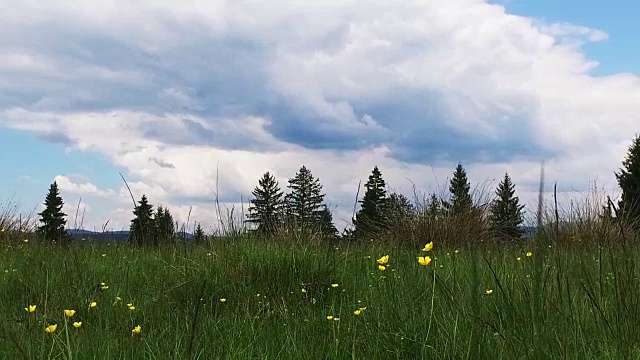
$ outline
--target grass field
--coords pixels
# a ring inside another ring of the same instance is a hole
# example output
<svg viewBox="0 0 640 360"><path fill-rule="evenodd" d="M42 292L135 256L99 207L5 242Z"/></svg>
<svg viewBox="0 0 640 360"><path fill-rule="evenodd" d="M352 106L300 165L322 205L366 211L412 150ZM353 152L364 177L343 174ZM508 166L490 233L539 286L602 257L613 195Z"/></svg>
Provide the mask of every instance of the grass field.
<svg viewBox="0 0 640 360"><path fill-rule="evenodd" d="M266 243L248 237L211 242L203 247L183 243L156 249L136 249L126 245L80 244L67 248L30 242L25 234L3 234L0 250L0 354L3 359L33 358L186 359L362 359L366 358L425 359L623 358L640 358L640 285L636 260L639 248L628 245L600 245L594 242L570 247L556 245L544 239L501 245L480 244L452 249L433 238L434 249L399 247L376 243L330 246L312 246ZM389 266L380 271L377 260L389 254ZM418 263L418 256L431 255L432 261L427 267ZM56 324L55 332L45 332L46 327ZM35 312L28 313L28 305L36 305ZM63 310L76 310L71 318ZM82 322L78 329L72 323Z"/></svg>

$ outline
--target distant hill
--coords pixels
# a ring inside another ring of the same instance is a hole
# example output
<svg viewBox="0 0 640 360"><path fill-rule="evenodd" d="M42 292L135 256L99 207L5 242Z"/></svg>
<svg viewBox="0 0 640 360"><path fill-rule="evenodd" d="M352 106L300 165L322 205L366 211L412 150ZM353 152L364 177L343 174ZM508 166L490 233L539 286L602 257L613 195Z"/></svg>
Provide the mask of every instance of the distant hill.
<svg viewBox="0 0 640 360"><path fill-rule="evenodd" d="M80 240L88 240L111 241L118 242L123 241L127 241L129 234L129 230L111 231L100 232L81 229L68 229L69 234L74 238ZM193 240L193 235L189 233L185 233L186 240ZM183 235L180 231L177 235Z"/></svg>

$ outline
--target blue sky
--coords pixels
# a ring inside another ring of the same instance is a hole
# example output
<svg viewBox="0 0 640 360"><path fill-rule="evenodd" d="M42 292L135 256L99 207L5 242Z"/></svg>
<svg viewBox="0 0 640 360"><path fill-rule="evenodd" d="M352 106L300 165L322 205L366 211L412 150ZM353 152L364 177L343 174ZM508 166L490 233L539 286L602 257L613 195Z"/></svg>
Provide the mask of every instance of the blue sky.
<svg viewBox="0 0 640 360"><path fill-rule="evenodd" d="M86 228L96 228L108 221L115 229L126 227L131 216L131 199L117 172L124 173L136 198L145 193L153 203L170 207L179 221L194 220L215 228L217 221L213 198L217 195L227 208L243 208L258 179L266 170L276 174L282 186L304 164L321 180L340 227L348 223L358 182L365 179L376 164L392 189L411 195L413 183L423 192L442 191L457 162L463 162L474 187L491 190L507 170L514 178L519 196L528 205L535 204L540 160L546 162L548 183L556 182L566 200L585 197L595 181L598 188L617 196L613 171L617 169L635 132L640 132L640 51L633 42L640 29L635 17L640 5L630 1L603 2L498 0L491 3L475 0L399 4L380 1L278 1L267 11L256 13L252 1L173 2L145 0L134 3L111 0L85 2L75 7L63 2L9 5L0 16L0 148L4 155L1 200L16 194L26 212L40 205L50 183L57 178L70 214L82 198Z"/></svg>

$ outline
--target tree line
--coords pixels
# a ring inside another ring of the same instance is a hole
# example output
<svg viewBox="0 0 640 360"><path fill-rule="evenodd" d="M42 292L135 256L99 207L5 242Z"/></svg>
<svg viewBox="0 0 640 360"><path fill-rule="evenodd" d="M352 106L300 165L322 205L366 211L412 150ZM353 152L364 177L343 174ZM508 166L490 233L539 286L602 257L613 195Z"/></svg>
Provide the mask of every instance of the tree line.
<svg viewBox="0 0 640 360"><path fill-rule="evenodd" d="M271 172L264 172L253 192L245 222L250 232L262 237L271 237L283 234L298 236L313 236L328 240L364 240L397 228L408 219L419 217L428 217L432 219L463 218L485 219L494 237L512 239L520 238L523 233L522 227L524 206L515 194L515 186L509 174L505 173L488 205L474 204L469 181L463 165L459 162L449 183L449 199L442 199L433 192L423 208L419 209L405 195L395 192L388 193L386 183L378 166L374 166L365 184L363 197L357 200L360 207L351 220L351 224L340 234L336 228L329 205L325 203L320 179L314 176L309 168L303 165L295 175L288 180L286 194ZM608 198L602 215L609 219L624 219L640 230L640 135L636 135L629 147L621 169L614 174L623 194L616 205ZM134 207L129 233L129 243L139 246L154 246L178 240L180 236L176 232L177 226L169 209L161 206L154 209L144 194ZM64 244L70 240L62 207L64 203L55 180L51 185L44 202L45 209L38 214L40 223L36 231L43 239ZM192 236L195 242L200 243L207 239L203 230L198 223Z"/></svg>

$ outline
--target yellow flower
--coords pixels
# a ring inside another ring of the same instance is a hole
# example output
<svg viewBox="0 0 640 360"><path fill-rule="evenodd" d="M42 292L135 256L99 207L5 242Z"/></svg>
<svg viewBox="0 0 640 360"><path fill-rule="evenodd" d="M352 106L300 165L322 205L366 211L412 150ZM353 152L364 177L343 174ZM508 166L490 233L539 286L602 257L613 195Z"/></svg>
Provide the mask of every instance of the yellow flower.
<svg viewBox="0 0 640 360"><path fill-rule="evenodd" d="M457 249L453 252L456 254L460 253L459 252L459 250Z"/></svg>
<svg viewBox="0 0 640 360"><path fill-rule="evenodd" d="M221 298L220 301L222 303L226 302L228 300L225 298Z"/></svg>
<svg viewBox="0 0 640 360"><path fill-rule="evenodd" d="M521 257L517 257L517 261L521 261Z"/></svg>
<svg viewBox="0 0 640 360"><path fill-rule="evenodd" d="M427 243L422 250L426 252L431 251L433 247L433 242L431 241L432 242Z"/></svg>
<svg viewBox="0 0 640 360"><path fill-rule="evenodd" d="M24 309L29 313L34 313L36 310L36 305L27 305L29 306Z"/></svg>
<svg viewBox="0 0 640 360"><path fill-rule="evenodd" d="M131 305L132 306L128 306L129 310L131 311L135 310L135 306Z"/></svg>
<svg viewBox="0 0 640 360"><path fill-rule="evenodd" d="M77 329L81 327L82 326L82 322L77 322L77 321L73 323L73 326Z"/></svg>
<svg viewBox="0 0 640 360"><path fill-rule="evenodd" d="M100 290L103 291L107 290L109 287L106 283L102 282L100 284Z"/></svg>
<svg viewBox="0 0 640 360"><path fill-rule="evenodd" d="M358 316L360 315L362 311L358 309L353 312L354 314L354 315Z"/></svg>
<svg viewBox="0 0 640 360"><path fill-rule="evenodd" d="M91 303L90 301L89 307L91 308L95 308L97 306L97 302L96 301L92 301Z"/></svg>
<svg viewBox="0 0 640 360"><path fill-rule="evenodd" d="M141 327L142 326L138 325L132 329L132 335L140 334L141 332Z"/></svg>
<svg viewBox="0 0 640 360"><path fill-rule="evenodd" d="M127 307L131 307L134 305L131 303L127 303L127 305L126 303Z"/></svg>
<svg viewBox="0 0 640 360"><path fill-rule="evenodd" d="M306 293L307 292L305 288L302 288L301 291L302 293Z"/></svg>
<svg viewBox="0 0 640 360"><path fill-rule="evenodd" d="M64 312L65 316L70 317L72 317L74 315L76 311L74 310L64 310Z"/></svg>
<svg viewBox="0 0 640 360"><path fill-rule="evenodd" d="M334 320L332 321L338 321L341 319L337 317L336 317L332 319Z"/></svg>
<svg viewBox="0 0 640 360"><path fill-rule="evenodd" d="M428 266L431 262L432 261L431 258L429 256L424 256L426 257L418 257L418 262L421 264L419 265Z"/></svg>
<svg viewBox="0 0 640 360"><path fill-rule="evenodd" d="M382 265L378 265L379 270L383 271L387 268L386 267Z"/></svg>
<svg viewBox="0 0 640 360"><path fill-rule="evenodd" d="M377 260L378 264L383 265L381 266L386 266L388 264L389 260L389 255L385 255L378 259Z"/></svg>
<svg viewBox="0 0 640 360"><path fill-rule="evenodd" d="M45 328L44 331L48 333L52 333L56 331L57 327L57 324L53 324L55 325L50 325Z"/></svg>
<svg viewBox="0 0 640 360"><path fill-rule="evenodd" d="M335 283L334 283L330 285L334 288L340 287L339 286L339 284Z"/></svg>
<svg viewBox="0 0 640 360"><path fill-rule="evenodd" d="M28 243L29 241L29 239L24 239L23 241L24 243Z"/></svg>
<svg viewBox="0 0 640 360"><path fill-rule="evenodd" d="M115 301L117 302L122 301L122 298L118 296L116 296Z"/></svg>
<svg viewBox="0 0 640 360"><path fill-rule="evenodd" d="M529 257L533 256L532 252L530 251L526 253L526 256Z"/></svg>
<svg viewBox="0 0 640 360"><path fill-rule="evenodd" d="M493 294L493 290L492 289L488 289L485 291L486 295L491 295Z"/></svg>
<svg viewBox="0 0 640 360"><path fill-rule="evenodd" d="M327 315L327 320L331 321L332 320L334 319L334 316L330 315L328 317Z"/></svg>

